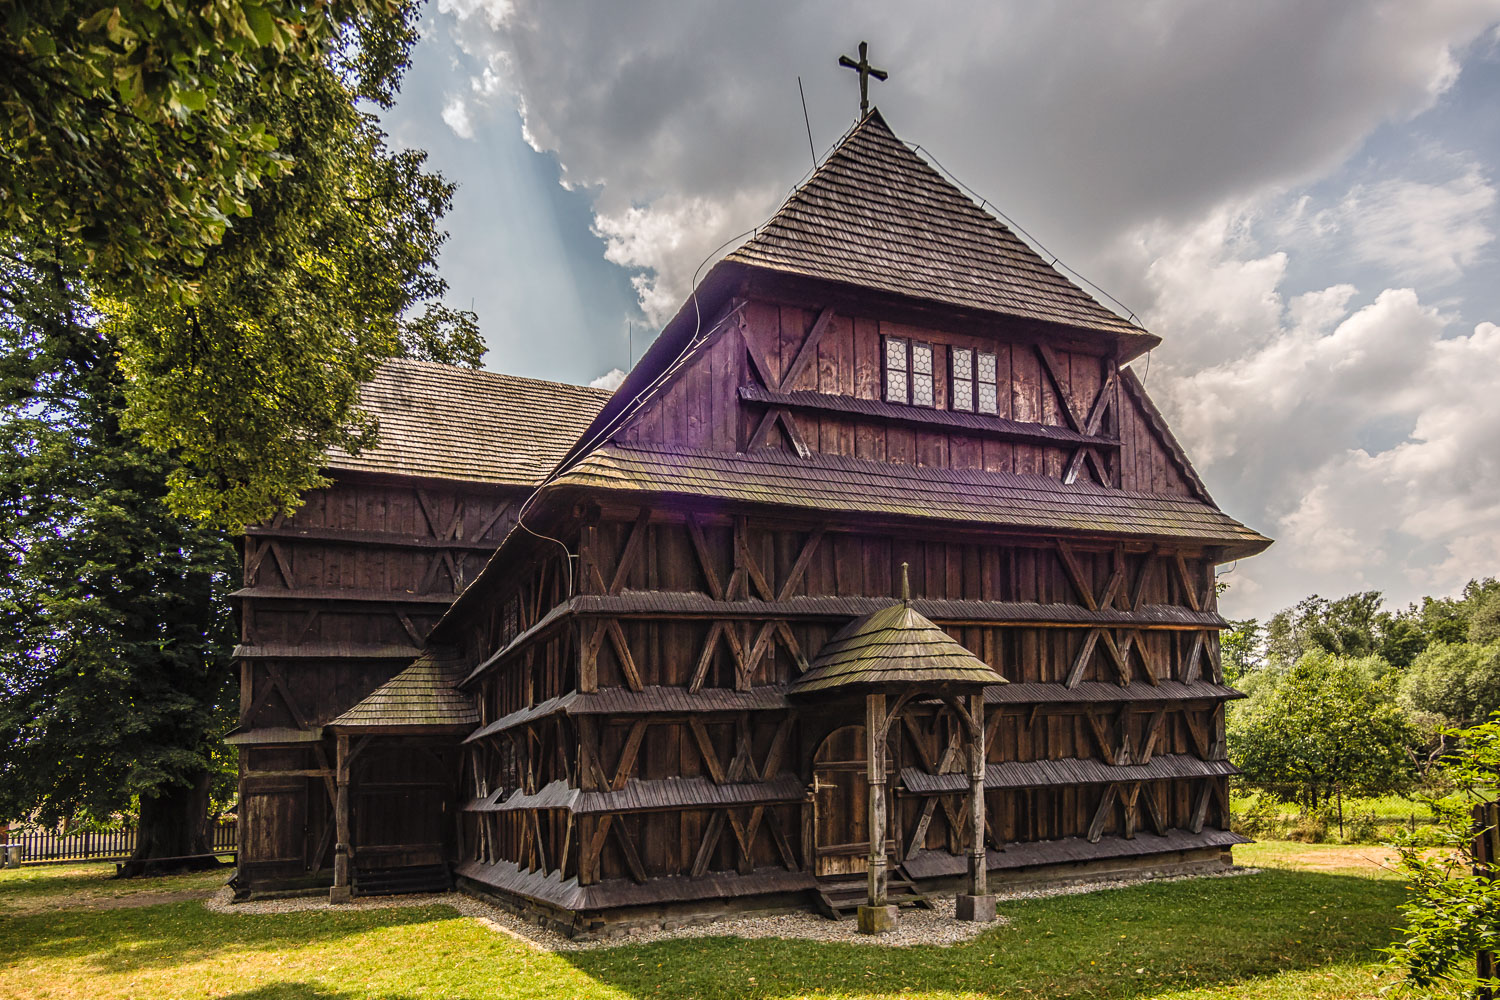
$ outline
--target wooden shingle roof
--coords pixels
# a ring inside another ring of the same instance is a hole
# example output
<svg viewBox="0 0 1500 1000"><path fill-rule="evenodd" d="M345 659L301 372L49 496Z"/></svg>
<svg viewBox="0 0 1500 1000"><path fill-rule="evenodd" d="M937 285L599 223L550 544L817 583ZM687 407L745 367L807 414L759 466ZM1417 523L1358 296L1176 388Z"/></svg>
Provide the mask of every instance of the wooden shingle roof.
<svg viewBox="0 0 1500 1000"><path fill-rule="evenodd" d="M434 728L438 727L471 728L479 722L479 713L471 699L455 689L455 684L464 675L463 662L450 652L430 650L420 656L410 665L329 724L333 728L349 729Z"/></svg>
<svg viewBox="0 0 1500 1000"><path fill-rule="evenodd" d="M894 135L877 110L872 110L757 234L725 259L808 277L837 281L938 303L1063 324L1080 329L1138 336L1146 332L1110 311L1051 266L1009 228L978 205Z"/></svg>
<svg viewBox="0 0 1500 1000"><path fill-rule="evenodd" d="M379 443L358 456L335 450L328 457L329 468L522 486L538 484L582 433L611 395L608 391L431 362L402 359L386 362L361 394L361 406L379 421Z"/></svg>
<svg viewBox="0 0 1500 1000"><path fill-rule="evenodd" d="M925 686L963 685L977 687L1007 683L999 674L924 616L913 609L908 599L854 620L829 639L811 663L807 671L789 685L788 694L796 695L850 688L869 688L892 684L919 684Z"/></svg>
<svg viewBox="0 0 1500 1000"><path fill-rule="evenodd" d="M1069 485L1048 477L977 470L911 466L816 453L805 459L771 449L735 454L662 447L650 449L609 443L588 454L555 480L558 484L815 509L832 512L959 521L1025 530L1056 531L1167 538L1226 546L1234 555L1249 555L1268 546L1271 541L1210 505L1191 497L1115 490L1080 480Z"/></svg>

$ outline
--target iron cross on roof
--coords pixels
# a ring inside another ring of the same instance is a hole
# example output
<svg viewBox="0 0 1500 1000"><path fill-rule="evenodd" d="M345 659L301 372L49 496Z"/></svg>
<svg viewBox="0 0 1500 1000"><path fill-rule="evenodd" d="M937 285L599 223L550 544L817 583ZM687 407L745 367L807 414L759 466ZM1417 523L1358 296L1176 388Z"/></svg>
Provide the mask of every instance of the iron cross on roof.
<svg viewBox="0 0 1500 1000"><path fill-rule="evenodd" d="M873 77L881 82L889 78L886 71L874 68L870 64L867 57L868 44L862 40L859 45L859 58L857 62L849 57L841 55L839 61L839 66L857 70L859 74L861 99L860 106L861 119L867 114L869 109L868 92L868 78Z"/></svg>

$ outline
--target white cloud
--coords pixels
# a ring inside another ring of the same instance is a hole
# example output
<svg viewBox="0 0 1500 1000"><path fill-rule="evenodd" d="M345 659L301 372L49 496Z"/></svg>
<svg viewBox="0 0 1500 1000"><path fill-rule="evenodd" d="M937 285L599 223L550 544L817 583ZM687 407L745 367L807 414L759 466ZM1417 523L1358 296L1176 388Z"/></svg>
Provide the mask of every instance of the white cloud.
<svg viewBox="0 0 1500 1000"><path fill-rule="evenodd" d="M1067 261L1133 305L1164 342L1149 383L1225 509L1282 539L1268 554L1236 568L1232 593L1262 613L1314 590L1337 592L1398 577L1413 587L1447 586L1464 573L1499 572L1500 526L1489 497L1500 497L1493 442L1500 439L1500 360L1490 326L1463 332L1429 285L1477 271L1492 247L1496 190L1474 161L1379 164L1333 193L1313 187L1341 168L1381 125L1407 123L1455 85L1459 52L1495 26L1496 0L1211 4L1165 0L1147 5L1099 5L1086 0L923 9L887 0L861 5L863 26L852 33L846 6L791 3L685 5L659 0L603 5L561 0L438 0L452 35L478 67L463 99L451 98L443 119L461 136L493 106L516 107L531 146L555 153L566 185L588 193L607 259L633 270L635 290L653 323L673 313L691 289L694 270L730 236L763 222L809 165L795 78L802 75L820 151L853 120L854 80L833 61L866 36L875 62L893 74L872 93L899 134L937 152L944 165L1036 233ZM1306 273L1309 253L1339 265Z"/></svg>
<svg viewBox="0 0 1500 1000"><path fill-rule="evenodd" d="M622 369L616 367L590 381L588 385L593 388L605 389L611 391L616 390L622 383L626 374Z"/></svg>
<svg viewBox="0 0 1500 1000"><path fill-rule="evenodd" d="M947 166L1034 228L1074 266L1101 274L1100 248L1153 219L1179 226L1223 204L1231 191L1243 197L1315 178L1343 161L1376 125L1427 109L1452 83L1458 66L1452 52L1494 24L1494 0L1460 0L1435 6L1396 0L1309 5L1292 0L1239 5L1162 2L1147 7L1070 2L954 8L941 15L887 0L859 8L874 60L893 74L872 93L900 134L937 151ZM689 6L663 1L605 6L559 0L441 0L457 42L480 64L474 101L515 102L532 146L556 153L567 184L594 192L600 230L623 261L658 272L638 283L643 302L655 317L674 310L705 250L762 221L809 163L795 79L803 76L820 149L849 124L855 109L853 75L836 67L837 46L853 44L846 7L779 2Z"/></svg>
<svg viewBox="0 0 1500 1000"><path fill-rule="evenodd" d="M1407 288L1387 288L1360 305L1355 287L1344 284L1286 297L1287 254L1263 252L1251 233L1254 211L1218 211L1197 226L1175 233L1157 226L1137 239L1157 300L1147 324L1165 338L1150 385L1221 503L1264 529L1279 540L1270 552L1236 569L1235 612L1266 612L1310 592L1344 593L1380 582L1399 600L1455 589L1472 576L1500 572L1500 452L1500 328L1486 322L1467 332L1454 329L1454 318ZM1462 232L1468 220L1454 216L1451 224Z"/></svg>
<svg viewBox="0 0 1500 1000"><path fill-rule="evenodd" d="M446 101L441 114L443 120L455 134L464 139L472 139L474 135L474 130L468 107L464 98L457 96L450 96Z"/></svg>
<svg viewBox="0 0 1500 1000"><path fill-rule="evenodd" d="M1351 189L1338 211L1350 233L1353 250L1359 259L1388 269L1402 281L1453 281L1478 260L1483 249L1495 239L1492 220L1497 194L1476 164L1470 164L1461 175L1441 183L1393 179Z"/></svg>

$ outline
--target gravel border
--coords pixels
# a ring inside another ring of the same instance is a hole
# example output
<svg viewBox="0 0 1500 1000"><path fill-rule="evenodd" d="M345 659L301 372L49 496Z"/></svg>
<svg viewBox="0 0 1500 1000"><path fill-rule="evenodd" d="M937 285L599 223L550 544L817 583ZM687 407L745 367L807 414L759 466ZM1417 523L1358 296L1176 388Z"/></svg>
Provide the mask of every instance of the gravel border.
<svg viewBox="0 0 1500 1000"><path fill-rule="evenodd" d="M596 949L685 938L722 937L790 939L880 947L949 946L967 941L987 930L1010 923L1002 913L992 924L954 920L955 901L951 895L933 898L933 910L913 908L902 910L896 931L876 936L858 934L855 920L832 921L810 912L729 918L670 928L637 928L606 939L571 940L551 930L526 921L496 905L461 892L365 898L334 906L324 897L301 897L233 903L231 889L225 887L203 902L206 908L220 914L257 915L307 911L347 911L441 905L474 919L491 931L506 935L537 951L561 952ZM1235 868L1224 871L1156 877L1146 876L1086 881L1066 885L996 893L999 902L1084 894L1151 882L1173 882L1194 879L1235 877L1260 872L1253 868Z"/></svg>

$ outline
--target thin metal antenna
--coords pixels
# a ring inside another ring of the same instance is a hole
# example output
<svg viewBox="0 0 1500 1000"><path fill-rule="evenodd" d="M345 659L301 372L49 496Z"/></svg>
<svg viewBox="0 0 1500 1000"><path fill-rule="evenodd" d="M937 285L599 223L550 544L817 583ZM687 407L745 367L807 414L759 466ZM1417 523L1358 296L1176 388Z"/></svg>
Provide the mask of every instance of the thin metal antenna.
<svg viewBox="0 0 1500 1000"><path fill-rule="evenodd" d="M804 91L800 75L797 78L802 104L810 151L812 156L814 171L818 165L817 156L812 136Z"/></svg>
<svg viewBox="0 0 1500 1000"><path fill-rule="evenodd" d="M633 368L633 321L627 320L627 333L629 346L628 353L628 364L627 371Z"/></svg>

